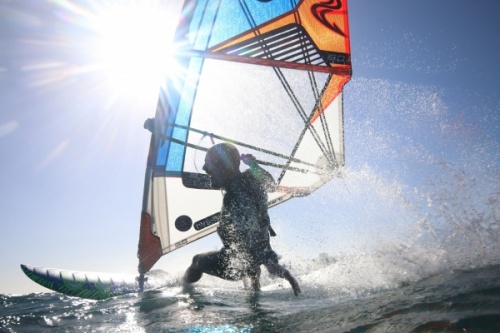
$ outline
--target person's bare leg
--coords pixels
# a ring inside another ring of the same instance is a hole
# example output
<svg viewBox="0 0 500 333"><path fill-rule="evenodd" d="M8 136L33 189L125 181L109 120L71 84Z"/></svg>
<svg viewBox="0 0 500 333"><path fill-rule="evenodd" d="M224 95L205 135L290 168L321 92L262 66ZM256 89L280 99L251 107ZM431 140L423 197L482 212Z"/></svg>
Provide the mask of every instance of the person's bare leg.
<svg viewBox="0 0 500 333"><path fill-rule="evenodd" d="M199 281L201 278L203 273L198 267L197 260L198 262L198 254L193 257L192 263L187 269L183 277L182 281L184 285L193 283Z"/></svg>
<svg viewBox="0 0 500 333"><path fill-rule="evenodd" d="M255 291L261 291L260 278L261 271L260 266L255 273L255 274L244 277L243 282L244 280L244 285L245 289L249 289Z"/></svg>

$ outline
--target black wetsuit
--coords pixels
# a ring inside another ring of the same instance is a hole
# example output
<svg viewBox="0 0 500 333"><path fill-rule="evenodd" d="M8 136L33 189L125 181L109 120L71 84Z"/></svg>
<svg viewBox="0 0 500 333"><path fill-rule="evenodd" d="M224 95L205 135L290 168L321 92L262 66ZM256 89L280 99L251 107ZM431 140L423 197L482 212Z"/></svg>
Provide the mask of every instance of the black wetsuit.
<svg viewBox="0 0 500 333"><path fill-rule="evenodd" d="M269 236L270 220L267 209L267 196L266 183L270 176L256 173L252 170L247 170L239 175L226 185L220 223L217 230L224 246L221 250L205 253L198 255L198 268L205 273L229 280L238 280L246 276L258 276L260 272L260 265L265 264L270 261L277 262L279 257L270 247Z"/></svg>

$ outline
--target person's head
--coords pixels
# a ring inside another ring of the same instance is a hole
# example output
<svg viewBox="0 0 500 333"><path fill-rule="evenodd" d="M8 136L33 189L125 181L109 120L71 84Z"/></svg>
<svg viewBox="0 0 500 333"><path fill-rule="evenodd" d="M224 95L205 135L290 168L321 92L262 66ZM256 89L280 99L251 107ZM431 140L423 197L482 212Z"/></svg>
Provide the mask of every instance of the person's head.
<svg viewBox="0 0 500 333"><path fill-rule="evenodd" d="M205 162L203 169L211 178L212 186L217 187L224 187L228 181L229 181L239 174L240 154L234 145L227 143L221 143L211 147L206 153Z"/></svg>

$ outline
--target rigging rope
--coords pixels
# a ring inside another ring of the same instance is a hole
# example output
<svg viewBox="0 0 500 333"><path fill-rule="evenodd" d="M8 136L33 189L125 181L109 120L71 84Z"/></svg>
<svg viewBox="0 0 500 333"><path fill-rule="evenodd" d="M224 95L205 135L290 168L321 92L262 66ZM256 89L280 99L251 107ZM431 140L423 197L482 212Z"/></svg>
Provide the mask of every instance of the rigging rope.
<svg viewBox="0 0 500 333"><path fill-rule="evenodd" d="M301 160L297 158L262 148L261 148L248 144L212 133L186 126L172 123L167 123L166 126L171 126L201 134L204 136L209 136L213 143L213 138L247 148L260 152L273 156L282 158L296 163L318 168L318 165ZM172 141L176 143L185 145L188 147L204 151L208 151L209 148L207 148L180 140L163 134L154 133L163 139ZM261 161L257 161L261 164L277 167L285 167L282 165L269 162ZM307 173L312 171L309 170L299 168L288 167L287 170L293 170ZM321 171L317 173L322 174ZM148 128L150 131L152 130Z"/></svg>
<svg viewBox="0 0 500 333"><path fill-rule="evenodd" d="M303 130L299 137L298 143L293 150L291 156L294 156L305 133L308 129L319 148L330 164L336 164L333 146L324 115L323 108L321 104L321 97L316 80L312 72L308 70L308 74L316 103L315 107L308 118L308 116L286 78L281 69L273 66L273 69L282 85L299 114L305 125ZM260 31L256 29L257 25L245 1L239 0L240 5L248 22L256 36L260 36ZM327 145L325 146L316 129L311 123L313 117L317 108L321 108L320 113L320 120ZM302 52L306 59L310 59L307 51L307 47L304 36L300 34L299 36ZM269 59L273 59L272 51L259 39L258 43L264 53ZM278 182L284 177L285 168L279 177ZM330 74L326 82L330 82L331 76ZM292 9L295 5L291 1ZM293 161L288 161L288 165L292 162ZM295 19L300 19L297 15Z"/></svg>

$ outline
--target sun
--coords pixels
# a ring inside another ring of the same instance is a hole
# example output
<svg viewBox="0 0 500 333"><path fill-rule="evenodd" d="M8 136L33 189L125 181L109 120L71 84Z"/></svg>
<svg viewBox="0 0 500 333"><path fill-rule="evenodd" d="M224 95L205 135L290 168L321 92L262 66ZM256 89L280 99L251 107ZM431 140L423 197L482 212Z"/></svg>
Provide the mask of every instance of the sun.
<svg viewBox="0 0 500 333"><path fill-rule="evenodd" d="M157 91L163 79L169 72L173 64L173 58L172 41L176 24L176 20L172 6L167 7L159 1L121 1L111 3L99 9L92 23L92 28L95 32L94 54L96 69L114 95L130 96L140 96L146 94L150 94L152 89Z"/></svg>

